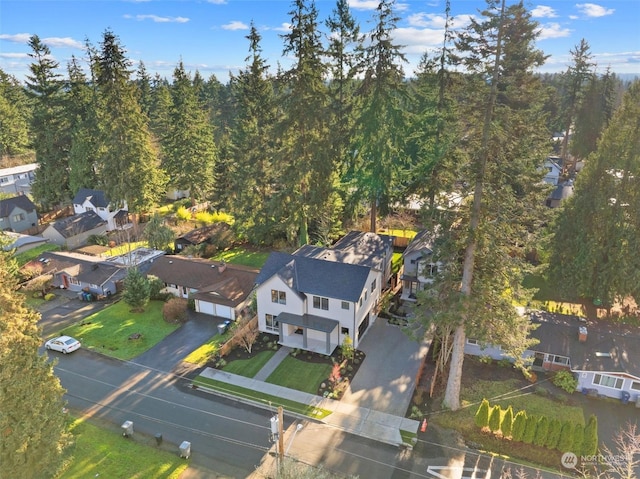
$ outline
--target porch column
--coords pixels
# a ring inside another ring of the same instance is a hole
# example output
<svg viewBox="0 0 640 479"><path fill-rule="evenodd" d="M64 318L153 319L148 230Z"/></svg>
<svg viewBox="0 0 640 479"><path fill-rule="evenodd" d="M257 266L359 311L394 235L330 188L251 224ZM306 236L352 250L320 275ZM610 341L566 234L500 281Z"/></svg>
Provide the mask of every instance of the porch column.
<svg viewBox="0 0 640 479"><path fill-rule="evenodd" d="M303 349L307 349L307 330L309 330L305 327L301 329L303 329Z"/></svg>
<svg viewBox="0 0 640 479"><path fill-rule="evenodd" d="M283 340L283 324L282 322L278 322L278 328L279 342L282 342Z"/></svg>
<svg viewBox="0 0 640 479"><path fill-rule="evenodd" d="M327 332L325 333L326 337L326 346L325 344L326 350L326 354L329 355L331 350L330 347L330 342L331 344L330 337L330 332Z"/></svg>

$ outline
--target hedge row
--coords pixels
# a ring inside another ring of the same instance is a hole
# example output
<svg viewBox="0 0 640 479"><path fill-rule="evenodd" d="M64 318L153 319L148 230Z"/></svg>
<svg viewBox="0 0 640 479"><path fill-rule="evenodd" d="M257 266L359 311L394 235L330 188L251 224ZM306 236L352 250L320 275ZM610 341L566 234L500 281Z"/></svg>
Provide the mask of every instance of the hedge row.
<svg viewBox="0 0 640 479"><path fill-rule="evenodd" d="M519 411L514 415L511 405L504 411L498 404L491 407L487 399L483 399L475 415L475 424L482 429L488 429L495 434L499 434L503 437L516 441L557 450L561 452L572 452L578 455L588 456L596 454L598 445L597 426L597 418L593 414L586 425L555 419L550 419L545 416L528 416L524 410Z"/></svg>

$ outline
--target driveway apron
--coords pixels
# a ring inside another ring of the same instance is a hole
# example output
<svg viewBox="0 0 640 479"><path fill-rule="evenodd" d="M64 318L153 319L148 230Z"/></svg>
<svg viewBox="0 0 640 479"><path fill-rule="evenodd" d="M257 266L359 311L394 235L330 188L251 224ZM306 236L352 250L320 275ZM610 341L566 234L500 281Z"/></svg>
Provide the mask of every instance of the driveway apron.
<svg viewBox="0 0 640 479"><path fill-rule="evenodd" d="M347 403L389 414L404 417L411 400L417 374L421 362L427 353L429 345L427 341L419 342L412 340L397 326L387 324L386 319L378 318L371 326L358 348L366 353L366 357L341 401Z"/></svg>

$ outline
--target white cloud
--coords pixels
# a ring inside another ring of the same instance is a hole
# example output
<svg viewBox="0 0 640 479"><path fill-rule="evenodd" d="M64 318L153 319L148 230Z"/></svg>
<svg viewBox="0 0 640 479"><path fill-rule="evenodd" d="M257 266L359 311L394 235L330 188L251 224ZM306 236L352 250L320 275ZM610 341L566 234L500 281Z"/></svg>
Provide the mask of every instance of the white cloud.
<svg viewBox="0 0 640 479"><path fill-rule="evenodd" d="M0 58L15 59L26 59L30 58L28 53L0 53Z"/></svg>
<svg viewBox="0 0 640 479"><path fill-rule="evenodd" d="M610 15L616 11L613 9L609 9L599 5L591 3L585 3L583 4L576 4L576 6L581 13L589 17L600 17Z"/></svg>
<svg viewBox="0 0 640 479"><path fill-rule="evenodd" d="M136 20L141 21L150 20L156 23L186 23L190 21L190 18L180 17L166 17L150 14L144 15L137 15L134 17L130 15L124 15L124 18L129 19L135 18Z"/></svg>
<svg viewBox="0 0 640 479"><path fill-rule="evenodd" d="M291 30L291 24L287 22L284 23L283 23L278 27L270 28L270 30L285 32L290 32Z"/></svg>
<svg viewBox="0 0 640 479"><path fill-rule="evenodd" d="M411 15L407 18L409 25L413 27L430 28L435 28L444 29L446 20L445 15L425 13L418 13ZM476 18L472 15L465 14L453 17L450 21L450 29L459 29L464 28L469 25L471 18Z"/></svg>
<svg viewBox="0 0 640 479"><path fill-rule="evenodd" d="M443 41L444 31L441 29L422 29L410 27L408 28L398 28L393 31L392 35L395 43L404 46L403 51L408 54L421 54L430 49L441 47Z"/></svg>
<svg viewBox="0 0 640 479"><path fill-rule="evenodd" d="M207 0L208 3L216 4L220 5L225 4L228 2L225 0Z"/></svg>
<svg viewBox="0 0 640 479"><path fill-rule="evenodd" d="M24 44L28 43L30 38L31 38L32 34L26 33L20 33L18 34L12 34L14 35L6 34L0 34L0 40L6 40L15 43L20 43Z"/></svg>
<svg viewBox="0 0 640 479"><path fill-rule="evenodd" d="M49 37L41 39L42 42L51 47L67 47L71 48L84 49L84 43L73 39L69 37Z"/></svg>
<svg viewBox="0 0 640 479"><path fill-rule="evenodd" d="M561 38L570 36L571 30L567 28L561 27L560 23L550 23L542 25L538 30L539 32L538 40L542 40L556 38Z"/></svg>
<svg viewBox="0 0 640 479"><path fill-rule="evenodd" d="M227 30L235 31L236 30L248 30L249 26L244 23L240 21L232 21L227 24L223 25L222 24L222 29Z"/></svg>
<svg viewBox="0 0 640 479"><path fill-rule="evenodd" d="M558 16L555 11L555 9L549 6L537 5L531 12L532 17L537 18L554 18Z"/></svg>
<svg viewBox="0 0 640 479"><path fill-rule="evenodd" d="M577 20L579 17L576 15L569 15L569 19L573 20Z"/></svg>
<svg viewBox="0 0 640 479"><path fill-rule="evenodd" d="M358 10L375 10L379 4L379 0L349 0L349 4L350 8Z"/></svg>

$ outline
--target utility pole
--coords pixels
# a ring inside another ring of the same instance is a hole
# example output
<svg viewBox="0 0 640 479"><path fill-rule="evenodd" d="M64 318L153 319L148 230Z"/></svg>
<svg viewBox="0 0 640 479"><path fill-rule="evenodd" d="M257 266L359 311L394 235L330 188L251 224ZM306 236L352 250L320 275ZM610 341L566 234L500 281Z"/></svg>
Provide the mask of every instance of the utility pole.
<svg viewBox="0 0 640 479"><path fill-rule="evenodd" d="M284 453L284 435L283 422L284 424L283 415L283 407L279 405L278 410L278 449L280 469L283 465Z"/></svg>

